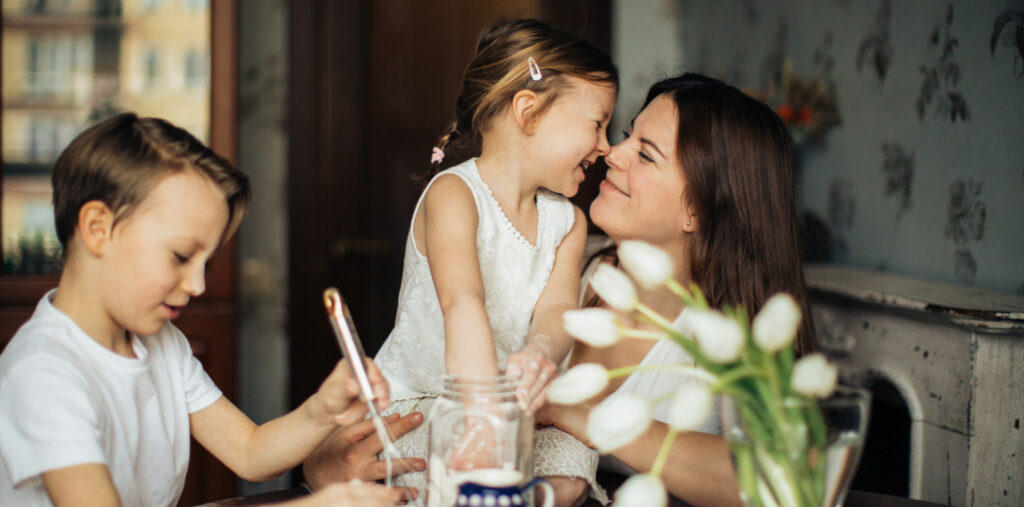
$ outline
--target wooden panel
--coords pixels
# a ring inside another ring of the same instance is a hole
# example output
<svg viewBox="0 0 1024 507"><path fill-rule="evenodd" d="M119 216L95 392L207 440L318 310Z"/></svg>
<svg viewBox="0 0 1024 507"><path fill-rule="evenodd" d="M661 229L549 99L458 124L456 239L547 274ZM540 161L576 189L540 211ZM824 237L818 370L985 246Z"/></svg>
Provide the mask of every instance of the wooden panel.
<svg viewBox="0 0 1024 507"><path fill-rule="evenodd" d="M235 392L235 338L237 330L236 311L232 303L205 303L187 307L175 323L189 339L195 355L202 363L216 385L232 400ZM184 491L178 505L195 505L218 499L233 497L236 493L236 480L234 474L193 440L190 463Z"/></svg>

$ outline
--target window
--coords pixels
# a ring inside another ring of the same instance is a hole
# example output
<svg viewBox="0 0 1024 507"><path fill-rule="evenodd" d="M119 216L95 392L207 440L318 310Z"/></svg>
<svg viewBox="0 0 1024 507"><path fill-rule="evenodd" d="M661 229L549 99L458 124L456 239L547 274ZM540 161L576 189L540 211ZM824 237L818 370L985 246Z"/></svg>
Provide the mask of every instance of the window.
<svg viewBox="0 0 1024 507"><path fill-rule="evenodd" d="M209 138L210 91L210 21L208 1L116 0L30 0L6 2L2 2L2 110L0 114L2 142L0 241L3 274L55 274L60 253L54 230L49 179L56 157L79 132L99 121L125 110L164 118L188 130L204 141ZM185 53L170 53L168 48L191 48ZM167 85L173 76L175 86Z"/></svg>

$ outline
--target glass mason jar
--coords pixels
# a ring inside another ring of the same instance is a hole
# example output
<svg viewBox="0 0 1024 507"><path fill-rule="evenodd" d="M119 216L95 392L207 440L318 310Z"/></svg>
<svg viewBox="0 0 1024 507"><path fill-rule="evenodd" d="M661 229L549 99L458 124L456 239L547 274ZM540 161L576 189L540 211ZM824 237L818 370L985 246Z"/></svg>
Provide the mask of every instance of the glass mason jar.
<svg viewBox="0 0 1024 507"><path fill-rule="evenodd" d="M495 377L479 377L459 375L446 375L444 382L444 389L429 412L429 453L427 505L448 507L455 504L459 484L466 482L486 482L488 477L502 477L507 484L487 484L491 486L502 487L525 482L532 474L532 462L534 422L532 417L525 416L515 397L515 382L502 375Z"/></svg>

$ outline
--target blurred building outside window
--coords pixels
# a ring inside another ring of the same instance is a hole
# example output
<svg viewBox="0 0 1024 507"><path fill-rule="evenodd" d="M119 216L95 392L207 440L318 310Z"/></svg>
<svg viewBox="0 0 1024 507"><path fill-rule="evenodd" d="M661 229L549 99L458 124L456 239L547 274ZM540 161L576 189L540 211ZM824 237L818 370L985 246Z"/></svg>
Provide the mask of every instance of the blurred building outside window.
<svg viewBox="0 0 1024 507"><path fill-rule="evenodd" d="M158 116L188 130L204 142L208 140L210 107L210 12L208 0L3 0L0 45L2 52L2 109L0 115L2 166L0 173L0 243L2 247L2 274L53 274L59 271L60 246L54 232L49 174L58 155L80 131L119 112L132 111L142 116Z"/></svg>

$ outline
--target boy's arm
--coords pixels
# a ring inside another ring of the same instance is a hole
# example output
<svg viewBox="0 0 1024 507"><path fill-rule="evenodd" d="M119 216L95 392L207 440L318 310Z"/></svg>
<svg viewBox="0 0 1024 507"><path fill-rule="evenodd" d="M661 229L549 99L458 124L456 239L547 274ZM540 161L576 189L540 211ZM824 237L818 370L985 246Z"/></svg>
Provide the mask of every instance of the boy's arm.
<svg viewBox="0 0 1024 507"><path fill-rule="evenodd" d="M340 361L318 391L295 410L283 416L258 426L228 400L222 397L209 406L189 415L192 435L199 443L239 476L250 481L263 481L271 479L299 464L308 456L340 425L344 426L360 421L367 411L366 404L358 401L358 388L345 361ZM367 369L376 394L381 399L388 400L386 381L371 361L367 361Z"/></svg>
<svg viewBox="0 0 1024 507"><path fill-rule="evenodd" d="M546 387L555 376L557 366L571 351L574 341L564 329L563 312L578 308L580 276L580 266L586 241L586 218L580 209L574 207L575 220L572 228L562 241L557 250L552 271L536 305L524 349L510 356L507 369L511 375L522 374L517 395L530 415L543 405Z"/></svg>
<svg viewBox="0 0 1024 507"><path fill-rule="evenodd" d="M43 484L53 505L58 507L69 506L83 507L100 506L108 507L121 505L112 477L106 465L98 463L88 463L51 470L42 473Z"/></svg>
<svg viewBox="0 0 1024 507"><path fill-rule="evenodd" d="M424 248L444 318L445 337L445 365L448 372L491 377L497 373L497 357L486 309L484 291L476 243L476 231L479 219L474 198L466 184L458 176L446 175L437 179L427 192L422 210L425 223Z"/></svg>

